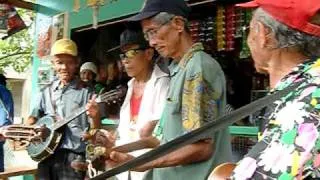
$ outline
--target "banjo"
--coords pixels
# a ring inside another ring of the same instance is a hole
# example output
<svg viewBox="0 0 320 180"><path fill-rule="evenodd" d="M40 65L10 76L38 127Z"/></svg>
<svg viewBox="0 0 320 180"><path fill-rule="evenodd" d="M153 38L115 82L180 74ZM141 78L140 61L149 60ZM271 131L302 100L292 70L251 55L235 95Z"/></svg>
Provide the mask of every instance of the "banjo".
<svg viewBox="0 0 320 180"><path fill-rule="evenodd" d="M48 115L41 118L35 124L31 126L21 125L10 125L5 128L6 134L2 135L6 138L15 140L19 141L23 141L29 155L35 161L39 162L45 159L54 153L58 146L62 138L63 134L60 130L61 128L82 114L86 112L85 106L74 111L71 116L65 118L58 121L56 121L56 118ZM96 102L99 103L105 102L109 104L116 102L124 96L126 91L125 88L118 88L101 94L96 98ZM44 127L45 127L44 133L47 137L45 139L40 136L41 132ZM14 137L18 132L20 137ZM22 133L26 131L29 133Z"/></svg>

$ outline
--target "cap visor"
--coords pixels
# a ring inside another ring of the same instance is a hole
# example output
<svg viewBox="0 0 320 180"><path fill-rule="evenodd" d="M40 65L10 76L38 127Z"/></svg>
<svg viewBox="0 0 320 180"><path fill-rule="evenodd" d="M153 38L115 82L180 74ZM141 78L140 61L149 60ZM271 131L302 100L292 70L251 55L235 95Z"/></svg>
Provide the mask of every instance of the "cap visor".
<svg viewBox="0 0 320 180"><path fill-rule="evenodd" d="M243 3L236 4L237 7L250 8L254 8L259 7L259 4L255 1L249 1L251 2Z"/></svg>
<svg viewBox="0 0 320 180"><path fill-rule="evenodd" d="M157 11L154 11L150 12L141 12L137 14L136 15L126 19L126 21L140 21L154 16L160 12Z"/></svg>

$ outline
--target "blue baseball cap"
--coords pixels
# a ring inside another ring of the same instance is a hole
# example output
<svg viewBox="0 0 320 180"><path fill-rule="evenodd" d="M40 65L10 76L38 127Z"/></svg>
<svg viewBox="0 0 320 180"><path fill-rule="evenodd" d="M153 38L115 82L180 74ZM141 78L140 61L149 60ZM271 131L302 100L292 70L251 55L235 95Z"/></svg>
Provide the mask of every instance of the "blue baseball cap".
<svg viewBox="0 0 320 180"><path fill-rule="evenodd" d="M143 8L142 9L138 14L127 19L127 21L139 21L150 18L156 15L161 12L165 12L179 16L181 16L187 18L191 10L187 5L185 1L183 0L146 0L146 1Z"/></svg>

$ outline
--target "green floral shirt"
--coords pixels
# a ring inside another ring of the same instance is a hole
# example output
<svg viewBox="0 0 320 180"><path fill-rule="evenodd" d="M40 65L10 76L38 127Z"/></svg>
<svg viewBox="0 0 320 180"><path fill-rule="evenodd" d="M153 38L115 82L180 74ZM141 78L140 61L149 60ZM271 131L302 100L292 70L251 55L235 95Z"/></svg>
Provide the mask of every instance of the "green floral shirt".
<svg viewBox="0 0 320 180"><path fill-rule="evenodd" d="M320 119L319 115L320 111L320 58L316 60L308 61L295 67L290 74L286 76L277 84L275 89L270 93L281 90L297 83L302 83L298 88L279 100L273 103L266 112L265 117L268 121L266 128L261 139L238 164L232 175L231 179L235 179L239 180L246 179L276 179L283 180L302 179L306 177L311 178L320 178L320 173L319 169L320 163L320 140L319 131Z"/></svg>
<svg viewBox="0 0 320 180"><path fill-rule="evenodd" d="M226 100L225 89L225 80L223 72L218 63L211 57L203 51L203 46L199 43L195 43L178 63L174 61L170 66L170 84L165 106L160 120L154 131L154 136L160 139L162 144L166 143L184 134L196 129L213 120L224 113ZM204 137L204 139L211 138L214 143L212 144L214 152L211 158L205 161L184 165L162 168L155 168L148 173L145 180L205 180L213 168L219 164L231 160L231 153L230 136L227 128L222 128L221 130L213 133L208 137Z"/></svg>

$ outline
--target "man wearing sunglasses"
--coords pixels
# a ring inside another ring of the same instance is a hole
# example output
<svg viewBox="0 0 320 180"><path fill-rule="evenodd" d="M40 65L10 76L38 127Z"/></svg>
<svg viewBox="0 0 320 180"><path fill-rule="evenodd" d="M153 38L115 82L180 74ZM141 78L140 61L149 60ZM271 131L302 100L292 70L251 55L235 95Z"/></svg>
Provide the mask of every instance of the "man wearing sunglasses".
<svg viewBox="0 0 320 180"><path fill-rule="evenodd" d="M220 66L215 60L203 51L204 49L201 43L193 43L187 25L187 18L190 10L187 6L184 0L147 0L144 7L140 13L128 20L140 22L146 39L149 41L149 45L157 50L162 57L174 59L170 66L170 86L163 114L155 129L154 134L163 144L186 133L202 126L206 123L213 120L224 113L226 101L225 78ZM144 179L161 180L165 179L172 180L184 180L188 179L197 180L204 180L209 174L212 168L218 164L231 159L231 155L230 136L226 127L219 131L192 144L175 151L139 167L134 170L141 171L152 169ZM113 151L110 155L110 161L120 163L134 158L130 155Z"/></svg>
<svg viewBox="0 0 320 180"><path fill-rule="evenodd" d="M139 139L151 136L156 125L162 114L166 98L169 85L169 75L163 72L155 63L155 54L154 49L150 47L141 30L131 30L127 29L120 36L120 47L121 49L120 58L128 76L132 78L128 83L128 90L123 104L120 111L120 123L118 129L120 139L115 142L114 135L106 136L110 142L119 145L125 144L139 140ZM117 180L127 180L129 176L132 180L142 180L145 174L144 172L125 172L117 175ZM138 156L146 152L146 150L138 150L130 154L133 156ZM107 165L111 165L110 161Z"/></svg>

